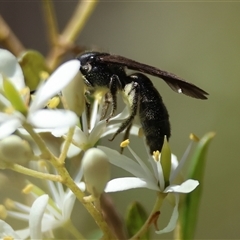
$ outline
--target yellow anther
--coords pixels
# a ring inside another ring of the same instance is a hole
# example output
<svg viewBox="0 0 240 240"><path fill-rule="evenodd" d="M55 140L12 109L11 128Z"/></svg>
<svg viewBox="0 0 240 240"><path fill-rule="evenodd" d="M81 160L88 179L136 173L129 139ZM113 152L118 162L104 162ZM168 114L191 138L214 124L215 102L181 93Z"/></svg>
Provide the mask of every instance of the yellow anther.
<svg viewBox="0 0 240 240"><path fill-rule="evenodd" d="M0 205L0 219L6 219L7 215L7 211L4 205Z"/></svg>
<svg viewBox="0 0 240 240"><path fill-rule="evenodd" d="M20 90L20 94L23 96L30 94L30 89L28 87L24 87L24 88Z"/></svg>
<svg viewBox="0 0 240 240"><path fill-rule="evenodd" d="M34 186L33 184L28 184L23 190L22 188L22 193L27 194L29 194L32 190Z"/></svg>
<svg viewBox="0 0 240 240"><path fill-rule="evenodd" d="M27 87L23 88L20 92L21 96L23 97L25 105L28 106L30 101L30 95L31 97L30 92L30 91L29 87Z"/></svg>
<svg viewBox="0 0 240 240"><path fill-rule="evenodd" d="M48 101L47 106L48 108L53 109L58 107L56 106L58 106L60 102L60 98L56 96L57 97L54 97Z"/></svg>
<svg viewBox="0 0 240 240"><path fill-rule="evenodd" d="M10 236L5 236L4 235L3 240L14 240L14 237Z"/></svg>
<svg viewBox="0 0 240 240"><path fill-rule="evenodd" d="M16 110L11 106L6 108L3 110L4 113L9 114L14 114L12 113Z"/></svg>
<svg viewBox="0 0 240 240"><path fill-rule="evenodd" d="M124 140L126 141L121 142L120 147L125 148L123 147L127 147L130 143L129 139Z"/></svg>
<svg viewBox="0 0 240 240"><path fill-rule="evenodd" d="M199 139L195 134L191 133L189 137L190 139L191 140L197 142L199 142Z"/></svg>
<svg viewBox="0 0 240 240"><path fill-rule="evenodd" d="M12 199L7 198L4 202L5 207L8 209L14 209L15 208L15 204L14 201L10 200Z"/></svg>
<svg viewBox="0 0 240 240"><path fill-rule="evenodd" d="M155 160L155 161L159 161L160 157L160 153L157 149L157 151L153 151L153 156Z"/></svg>
<svg viewBox="0 0 240 240"><path fill-rule="evenodd" d="M44 81L48 79L49 75L50 74L46 71L41 71L40 74L40 79Z"/></svg>

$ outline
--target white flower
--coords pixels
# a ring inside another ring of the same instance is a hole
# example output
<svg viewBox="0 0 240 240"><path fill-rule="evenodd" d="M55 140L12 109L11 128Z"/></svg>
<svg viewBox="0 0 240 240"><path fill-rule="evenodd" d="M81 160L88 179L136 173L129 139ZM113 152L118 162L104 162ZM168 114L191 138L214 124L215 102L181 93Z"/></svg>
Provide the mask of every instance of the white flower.
<svg viewBox="0 0 240 240"><path fill-rule="evenodd" d="M84 151L95 146L99 139L104 137L108 135L114 134L117 130L120 127L121 123L112 123L117 121L121 121L125 119L129 116L129 111L127 107L119 114L114 117L110 119L107 124L106 119L100 121L102 110L103 103L99 104L96 99L93 104L92 112L91 113L90 128L88 128L87 117L86 111L84 111L81 118L82 120L82 129L79 127L75 127L75 131L73 137L73 144L71 144L67 155L69 158L74 156L78 154L83 150ZM57 137L61 136L66 134L67 130L56 130L52 131L52 134ZM133 125L131 131L136 136L139 128L135 125Z"/></svg>
<svg viewBox="0 0 240 240"><path fill-rule="evenodd" d="M25 239L31 236L31 239L39 239L43 237L42 234L51 234L52 230L62 226L70 219L72 211L76 198L76 197L69 188L65 190L62 184L58 182L54 182L47 180L46 181L48 188L48 194L43 194L44 192L40 189L35 186L33 186L31 193L35 199L35 200L31 207L25 205L15 201L11 201L11 204L15 210L7 210L7 216L20 220L29 222L29 228L18 230L16 232L21 238ZM82 191L85 191L85 184L80 182L82 176L82 172L78 168L77 174L74 179L78 186ZM47 172L46 168L39 166L43 171ZM39 196L35 192L41 193L43 195Z"/></svg>
<svg viewBox="0 0 240 240"><path fill-rule="evenodd" d="M28 108L26 108L26 113L20 111L14 110L11 111L11 114L3 112L0 113L0 139L1 139L11 134L22 125L25 121L29 123L34 127L44 129L48 131L59 128L71 127L75 125L78 120L76 114L71 111L67 110L56 110L42 109L50 98L54 96L58 93L72 81L79 71L80 64L78 60L70 60L59 67L49 78L46 82L39 87L37 91L34 99ZM14 58L12 58L12 63L9 65L13 68L18 70L16 72L12 71L13 76L9 79L8 68L2 68L1 71L3 77L7 79L2 81L8 81L12 82L11 78L12 79L18 79L18 82L24 82L23 75L18 73L22 70ZM4 106L7 109L15 109L11 102L7 98L0 94L0 104ZM19 85L21 84L15 85L15 81L12 86L18 90L20 89ZM22 102L15 103L20 105L25 106L24 100L22 98Z"/></svg>
<svg viewBox="0 0 240 240"><path fill-rule="evenodd" d="M98 146L98 148L105 152L109 159L110 163L119 167L131 173L134 177L129 177L117 178L109 181L105 189L105 192L113 192L122 191L135 188L146 188L164 193L174 193L175 199L175 206L171 218L167 227L162 230L155 232L159 234L172 231L175 228L178 216L179 193L188 193L194 190L199 184L199 182L195 180L189 179L178 185L173 184L174 181L181 169L186 159L186 156L190 149L190 145L188 148L181 161L178 163L176 156L172 154L171 157L171 171L169 180L169 184L166 188L165 184L162 166L159 160L155 160L152 156L149 156L149 161L152 166L152 171L147 166L137 155L130 147L128 147L130 151L134 157L136 161L133 160L125 156L120 154L116 151L102 146Z"/></svg>
<svg viewBox="0 0 240 240"><path fill-rule="evenodd" d="M15 232L11 226L4 221L0 219L0 239L5 239L3 238L7 239L8 236L9 238L10 239L21 239L19 235Z"/></svg>
<svg viewBox="0 0 240 240"><path fill-rule="evenodd" d="M2 89L3 77L5 77L9 79L15 86L18 91L22 90L25 86L24 79L23 75L22 70L15 56L10 52L9 51L4 49L0 49L0 89Z"/></svg>
<svg viewBox="0 0 240 240"><path fill-rule="evenodd" d="M7 211L8 215L22 220L30 222L29 223L29 228L14 231L9 225L4 222L5 221L0 220L0 237L2 236L7 237L5 236L14 237L14 239L25 239L29 237L30 235L31 239L42 239L42 231L41 233L43 215L45 210L48 203L48 199L49 199L48 195L44 194L36 199L33 203L31 207L25 205L17 202L11 202L18 211L14 212L15 211Z"/></svg>

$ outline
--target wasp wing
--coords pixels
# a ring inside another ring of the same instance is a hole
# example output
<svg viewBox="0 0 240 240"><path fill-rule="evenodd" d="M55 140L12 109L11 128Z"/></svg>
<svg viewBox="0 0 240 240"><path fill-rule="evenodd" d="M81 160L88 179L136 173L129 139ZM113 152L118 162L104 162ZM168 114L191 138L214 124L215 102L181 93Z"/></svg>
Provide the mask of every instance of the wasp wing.
<svg viewBox="0 0 240 240"><path fill-rule="evenodd" d="M150 74L150 75L158 77L164 80L169 86L172 90L178 93L182 93L188 96L193 97L199 99L207 99L207 96L205 96L209 94L203 90L195 85L186 81L183 79L173 74L145 64L141 63L135 61L121 56L115 55L103 55L98 58L100 62L101 61L107 63L113 63L129 68L127 69L136 70L140 72Z"/></svg>

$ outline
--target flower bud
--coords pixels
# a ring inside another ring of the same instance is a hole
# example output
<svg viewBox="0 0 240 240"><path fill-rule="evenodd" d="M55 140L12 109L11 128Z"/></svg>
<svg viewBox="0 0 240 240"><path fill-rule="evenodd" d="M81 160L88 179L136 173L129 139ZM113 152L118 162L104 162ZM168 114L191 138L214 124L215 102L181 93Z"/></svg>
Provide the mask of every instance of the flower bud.
<svg viewBox="0 0 240 240"><path fill-rule="evenodd" d="M88 192L92 194L94 197L98 198L100 195L104 190L107 182L109 181L110 177L110 165L107 156L102 150L96 148L92 148L88 150L87 150L84 155L82 161L83 173L87 188Z"/></svg>
<svg viewBox="0 0 240 240"><path fill-rule="evenodd" d="M5 162L9 162L21 164L24 164L30 160L32 160L31 159L33 155L31 148L28 142L15 135L12 135L0 141L0 158L2 158Z"/></svg>
<svg viewBox="0 0 240 240"><path fill-rule="evenodd" d="M62 94L64 98L65 103L63 104L66 104L68 109L75 112L78 116L82 116L81 115L84 110L85 106L85 97L84 93L85 89L84 82L82 78L80 73L77 73L77 74L71 82L62 90Z"/></svg>

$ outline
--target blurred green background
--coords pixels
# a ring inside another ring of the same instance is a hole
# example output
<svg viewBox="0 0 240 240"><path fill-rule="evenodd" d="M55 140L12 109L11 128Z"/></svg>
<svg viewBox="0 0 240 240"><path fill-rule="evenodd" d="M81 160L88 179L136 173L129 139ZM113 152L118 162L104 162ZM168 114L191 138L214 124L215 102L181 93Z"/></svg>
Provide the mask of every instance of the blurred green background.
<svg viewBox="0 0 240 240"><path fill-rule="evenodd" d="M78 44L88 46L95 46L108 52L124 56L174 73L193 83L207 91L210 95L208 101L203 101L176 94L161 80L151 77L154 84L161 94L168 109L171 118L172 136L170 141L172 150L179 158L189 143L188 136L191 131L201 137L208 131L216 131L216 136L211 145L208 157L205 176L203 197L201 204L196 239L240 239L240 193L238 192L240 180L240 147L239 140L240 110L239 106L240 96L240 2L181 2L176 1L172 2L108 1L99 3L95 11L79 37ZM44 30L44 24L40 1L28 2L6 2L0 1L0 12L11 27L27 48L33 48L47 54L47 40ZM124 211L129 200L139 198L149 210L153 203L154 195L151 191L134 190L123 193L112 194L115 203L119 208L120 212ZM62 28L70 17L77 3L76 1L55 1L58 19ZM171 234L154 237L161 239L171 238ZM132 143L132 147L138 150L138 141ZM115 141L114 146L118 147L119 141ZM116 176L122 173L115 172ZM163 212L161 220L165 216ZM106 140L105 144L109 144Z"/></svg>

